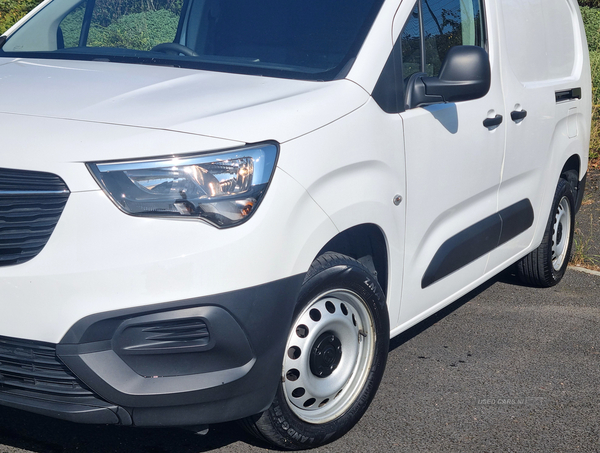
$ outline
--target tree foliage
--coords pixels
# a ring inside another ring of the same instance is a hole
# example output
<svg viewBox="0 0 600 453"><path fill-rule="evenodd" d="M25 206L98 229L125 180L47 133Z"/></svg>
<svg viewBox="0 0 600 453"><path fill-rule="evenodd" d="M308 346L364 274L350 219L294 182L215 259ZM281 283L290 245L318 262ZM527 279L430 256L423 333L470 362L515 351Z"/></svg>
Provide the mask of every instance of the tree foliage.
<svg viewBox="0 0 600 453"><path fill-rule="evenodd" d="M600 8L600 0L578 0L579 5L583 7L587 7Z"/></svg>
<svg viewBox="0 0 600 453"><path fill-rule="evenodd" d="M585 28L588 41L588 45L591 52L600 51L600 8L580 7L581 11Z"/></svg>
<svg viewBox="0 0 600 453"><path fill-rule="evenodd" d="M0 34L1 34L13 25L27 13L40 3L40 0L0 0Z"/></svg>
<svg viewBox="0 0 600 453"><path fill-rule="evenodd" d="M166 10L178 15L183 4L183 0L96 0L94 10L94 16L93 21L104 27L106 27L123 17L138 13Z"/></svg>
<svg viewBox="0 0 600 453"><path fill-rule="evenodd" d="M149 50L158 44L174 41L178 23L178 15L164 9L159 10L133 13L121 17L105 26L95 25L90 30L88 41L88 45L102 47L117 47L141 50Z"/></svg>
<svg viewBox="0 0 600 453"><path fill-rule="evenodd" d="M594 8L586 6L581 6L581 11L586 32L590 54L590 59L592 71L593 87L593 101L594 105L600 105L600 8ZM591 2L586 3L596 3L600 5L600 0L595 0Z"/></svg>
<svg viewBox="0 0 600 453"><path fill-rule="evenodd" d="M157 12L163 10L169 11L174 14L178 14L184 0L97 0L95 10L95 18L102 26L107 27L124 16L137 13L150 12ZM0 0L0 34L4 33L7 29L15 23L27 13L41 2L41 0Z"/></svg>

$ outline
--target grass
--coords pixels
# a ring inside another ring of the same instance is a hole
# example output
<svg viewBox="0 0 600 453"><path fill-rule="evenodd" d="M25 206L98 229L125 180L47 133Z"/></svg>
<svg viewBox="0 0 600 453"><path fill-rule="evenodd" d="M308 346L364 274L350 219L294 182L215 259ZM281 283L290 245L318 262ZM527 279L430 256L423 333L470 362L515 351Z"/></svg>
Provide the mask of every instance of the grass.
<svg viewBox="0 0 600 453"><path fill-rule="evenodd" d="M597 169L600 168L600 105L596 105L593 107L592 126L590 138L590 159L589 168L593 168Z"/></svg>
<svg viewBox="0 0 600 453"><path fill-rule="evenodd" d="M589 235L584 235L580 228L576 228L573 241L573 245L570 263L572 265L594 270L600 271L600 255L592 254L590 251L593 245L593 238L596 236L594 230L594 215L590 212L589 217L590 226L589 231L590 231ZM588 206L593 204L596 202L589 193L584 196L582 206ZM581 216L582 212L581 211L576 222L580 223L585 220Z"/></svg>
<svg viewBox="0 0 600 453"><path fill-rule="evenodd" d="M591 255L589 251L590 245L590 238L585 238L577 234L576 232L573 243L572 255L571 257L570 264L575 266L582 267L593 270L600 271L600 255Z"/></svg>

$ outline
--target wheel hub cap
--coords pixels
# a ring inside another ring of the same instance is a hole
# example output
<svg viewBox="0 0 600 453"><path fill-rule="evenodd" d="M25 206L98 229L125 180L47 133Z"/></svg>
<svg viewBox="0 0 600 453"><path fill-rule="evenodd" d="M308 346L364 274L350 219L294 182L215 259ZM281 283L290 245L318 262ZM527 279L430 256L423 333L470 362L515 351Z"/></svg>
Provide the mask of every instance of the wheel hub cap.
<svg viewBox="0 0 600 453"><path fill-rule="evenodd" d="M317 339L311 352L310 363L310 367L311 371L315 376L323 378L331 375L340 363L342 356L342 346L340 341L331 331L323 334Z"/></svg>

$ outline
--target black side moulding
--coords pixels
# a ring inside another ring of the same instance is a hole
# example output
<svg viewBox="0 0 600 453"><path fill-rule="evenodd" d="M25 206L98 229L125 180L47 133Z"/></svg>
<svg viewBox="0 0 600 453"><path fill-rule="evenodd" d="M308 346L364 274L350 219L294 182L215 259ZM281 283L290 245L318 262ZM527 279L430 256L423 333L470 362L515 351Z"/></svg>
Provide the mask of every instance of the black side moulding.
<svg viewBox="0 0 600 453"><path fill-rule="evenodd" d="M525 199L488 217L460 232L443 243L434 256L427 269L422 279L422 288L426 288L488 253L494 249L514 238L531 227L534 221L534 212L530 200Z"/></svg>

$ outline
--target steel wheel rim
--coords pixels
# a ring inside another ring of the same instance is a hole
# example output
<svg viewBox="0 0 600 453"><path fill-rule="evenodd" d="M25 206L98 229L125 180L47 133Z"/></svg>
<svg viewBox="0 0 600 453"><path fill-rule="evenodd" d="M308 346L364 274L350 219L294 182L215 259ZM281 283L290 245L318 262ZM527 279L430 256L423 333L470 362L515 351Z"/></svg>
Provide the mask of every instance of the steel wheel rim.
<svg viewBox="0 0 600 453"><path fill-rule="evenodd" d="M306 422L317 424L329 422L344 414L358 397L369 374L373 359L376 339L374 325L370 312L361 298L353 292L345 289L337 289L322 294L311 301L297 318L291 330L286 347L283 365L283 386L284 394L293 413ZM337 350L338 342L331 340L332 336L339 341L341 352Z"/></svg>
<svg viewBox="0 0 600 453"><path fill-rule="evenodd" d="M558 205L553 226L552 245L552 264L555 271L560 271L567 257L568 248L570 240L571 228L571 211L569 202L567 198L563 196Z"/></svg>

